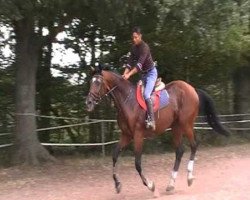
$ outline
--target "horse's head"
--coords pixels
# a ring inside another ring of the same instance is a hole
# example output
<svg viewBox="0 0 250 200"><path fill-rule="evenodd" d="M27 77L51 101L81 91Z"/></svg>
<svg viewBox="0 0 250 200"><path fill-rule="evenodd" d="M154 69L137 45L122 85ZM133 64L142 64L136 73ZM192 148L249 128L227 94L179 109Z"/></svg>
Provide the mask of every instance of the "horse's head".
<svg viewBox="0 0 250 200"><path fill-rule="evenodd" d="M90 88L86 101L87 111L91 112L92 111L94 110L95 105L97 105L101 99L106 93L107 92L107 88L104 82L104 78L101 72L101 71L99 72L94 74L90 82Z"/></svg>

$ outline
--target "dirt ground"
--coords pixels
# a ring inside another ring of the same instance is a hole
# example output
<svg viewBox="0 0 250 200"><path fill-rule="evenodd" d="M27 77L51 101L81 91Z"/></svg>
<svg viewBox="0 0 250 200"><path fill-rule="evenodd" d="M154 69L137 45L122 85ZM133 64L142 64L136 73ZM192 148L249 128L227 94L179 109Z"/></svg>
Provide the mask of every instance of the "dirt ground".
<svg viewBox="0 0 250 200"><path fill-rule="evenodd" d="M155 199L163 200L167 199L176 200L250 200L250 144L245 144L218 148L204 148L199 150L197 156L195 166L195 173L196 179L191 187L187 186L186 175L186 170L189 154L189 150L185 153L176 184L176 190L173 194L169 194L165 191L174 159L174 154L170 153L155 155L143 155L143 166L145 174L150 179L155 181L157 192L153 195L142 183L134 168L134 161L133 157L121 157L119 164L119 169L120 179L122 183L122 190L120 194L115 193L112 177L112 165L110 156L104 159L100 158L91 159L73 158L64 158L55 164L48 164L42 167L37 168L15 167L0 169L0 199L3 200L100 200L113 200L120 199L132 200ZM158 193L158 197L154 196Z"/></svg>

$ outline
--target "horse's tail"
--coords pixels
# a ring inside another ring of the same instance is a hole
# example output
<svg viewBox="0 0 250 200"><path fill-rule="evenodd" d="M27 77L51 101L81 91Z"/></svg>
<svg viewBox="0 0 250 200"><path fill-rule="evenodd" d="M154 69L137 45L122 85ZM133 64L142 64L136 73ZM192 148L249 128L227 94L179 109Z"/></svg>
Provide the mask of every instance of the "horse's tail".
<svg viewBox="0 0 250 200"><path fill-rule="evenodd" d="M200 89L196 89L197 95L198 93L200 103L200 107L199 109L201 114L205 114L206 120L211 127L212 127L214 131L225 136L230 136L230 131L225 128L221 123L217 115L213 101L211 97L204 91Z"/></svg>

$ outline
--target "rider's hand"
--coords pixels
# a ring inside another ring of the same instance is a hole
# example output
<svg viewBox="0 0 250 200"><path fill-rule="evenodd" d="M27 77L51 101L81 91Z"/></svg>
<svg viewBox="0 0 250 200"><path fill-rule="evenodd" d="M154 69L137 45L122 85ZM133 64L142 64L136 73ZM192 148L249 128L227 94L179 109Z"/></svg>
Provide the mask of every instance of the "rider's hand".
<svg viewBox="0 0 250 200"><path fill-rule="evenodd" d="M126 80L128 80L130 78L130 74L128 73L126 73L121 76Z"/></svg>

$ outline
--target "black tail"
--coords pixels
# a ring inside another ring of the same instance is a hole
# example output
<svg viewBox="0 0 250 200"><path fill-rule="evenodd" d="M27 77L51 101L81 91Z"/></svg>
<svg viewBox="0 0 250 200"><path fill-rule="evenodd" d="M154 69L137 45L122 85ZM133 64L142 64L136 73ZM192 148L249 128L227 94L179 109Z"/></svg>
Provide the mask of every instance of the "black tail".
<svg viewBox="0 0 250 200"><path fill-rule="evenodd" d="M200 89L196 89L196 91L199 97L200 105L200 113L204 114L208 123L213 129L216 132L225 136L230 136L230 131L228 130L221 124L216 112L214 104L212 98L204 91Z"/></svg>

